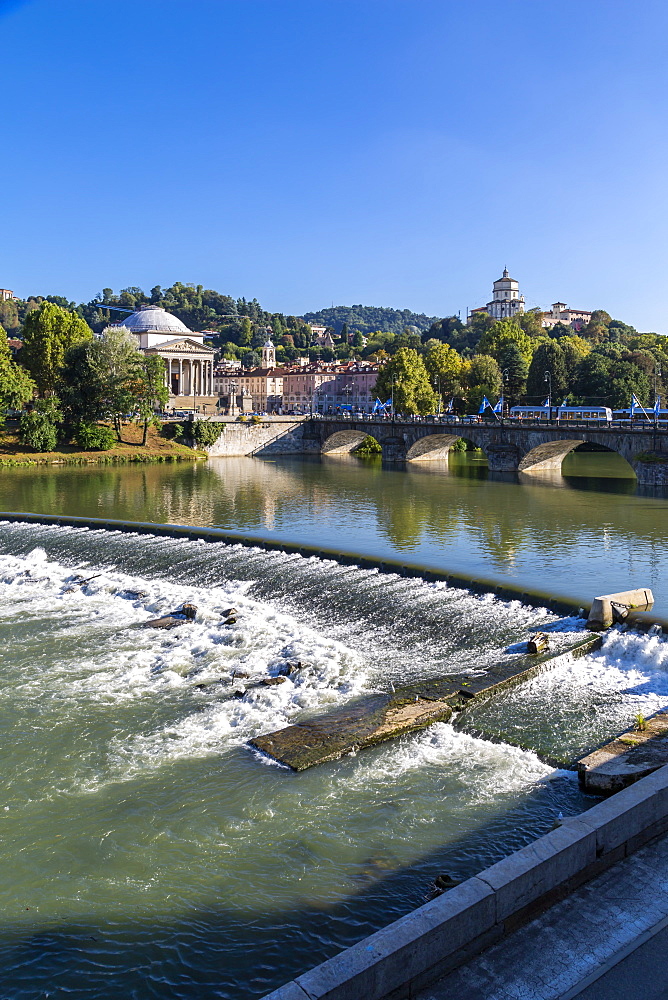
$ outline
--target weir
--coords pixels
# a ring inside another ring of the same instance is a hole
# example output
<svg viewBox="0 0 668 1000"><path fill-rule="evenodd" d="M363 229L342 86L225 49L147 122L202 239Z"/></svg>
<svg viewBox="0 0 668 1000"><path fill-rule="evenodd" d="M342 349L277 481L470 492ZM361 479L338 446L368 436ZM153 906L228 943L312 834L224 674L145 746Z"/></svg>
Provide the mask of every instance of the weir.
<svg viewBox="0 0 668 1000"><path fill-rule="evenodd" d="M571 658L578 658L600 648L601 639L597 636L581 638L569 647L556 653L526 654L488 668L483 676L465 673L417 682L397 689L390 694L379 694L360 699L340 710L251 739L249 745L298 772L318 764L337 759L348 753L389 740L410 731L424 728L437 721L447 721L454 712L465 710L467 706L487 700L504 690L521 683Z"/></svg>

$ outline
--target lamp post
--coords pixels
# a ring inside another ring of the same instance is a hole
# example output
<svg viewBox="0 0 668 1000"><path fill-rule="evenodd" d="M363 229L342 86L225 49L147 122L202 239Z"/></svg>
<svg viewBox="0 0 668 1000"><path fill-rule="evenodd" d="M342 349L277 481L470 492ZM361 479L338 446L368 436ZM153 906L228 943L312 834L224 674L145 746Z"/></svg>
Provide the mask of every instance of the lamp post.
<svg viewBox="0 0 668 1000"><path fill-rule="evenodd" d="M551 404L552 386L551 381L552 377L550 371L545 371L544 376L544 380L548 385L548 398L547 402L548 410L548 419L551 419Z"/></svg>
<svg viewBox="0 0 668 1000"><path fill-rule="evenodd" d="M658 360L655 360L654 381L654 411L655 409L654 417L655 431L658 426L659 412L658 414L659 407L657 403L659 399L658 392L658 379L663 374Z"/></svg>
<svg viewBox="0 0 668 1000"><path fill-rule="evenodd" d="M436 376L437 386L438 399L437 410L437 415L440 419L441 413L442 398L441 393L441 375Z"/></svg>
<svg viewBox="0 0 668 1000"><path fill-rule="evenodd" d="M510 389L509 381L510 383L510 376L509 369L505 368L502 372L502 396L504 399L504 409L506 405L505 394L505 388L507 385ZM502 415L503 418L503 412Z"/></svg>
<svg viewBox="0 0 668 1000"><path fill-rule="evenodd" d="M233 380L228 383L230 398L230 404L229 411L231 416L235 416L236 392L238 387L238 383Z"/></svg>

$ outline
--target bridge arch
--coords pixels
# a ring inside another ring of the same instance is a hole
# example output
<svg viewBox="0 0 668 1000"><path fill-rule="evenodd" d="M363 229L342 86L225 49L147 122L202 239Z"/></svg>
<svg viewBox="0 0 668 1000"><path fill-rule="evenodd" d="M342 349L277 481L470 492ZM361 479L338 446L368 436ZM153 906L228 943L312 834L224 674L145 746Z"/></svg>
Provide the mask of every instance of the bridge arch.
<svg viewBox="0 0 668 1000"><path fill-rule="evenodd" d="M559 439L545 442L534 447L524 454L519 463L518 472L561 471L563 459L569 454L584 444L595 444L603 451L619 455L629 467L633 469L633 464L629 461L629 457L617 448L611 447L607 440L604 442L583 437L578 439Z"/></svg>
<svg viewBox="0 0 668 1000"><path fill-rule="evenodd" d="M420 438L411 445L406 454L406 461L433 461L445 459L454 443L459 439L459 435L434 433L426 435Z"/></svg>
<svg viewBox="0 0 668 1000"><path fill-rule="evenodd" d="M327 437L323 443L321 450L323 454L335 455L340 454L349 454L359 445L363 442L367 435L364 431L356 429L351 427L335 432Z"/></svg>

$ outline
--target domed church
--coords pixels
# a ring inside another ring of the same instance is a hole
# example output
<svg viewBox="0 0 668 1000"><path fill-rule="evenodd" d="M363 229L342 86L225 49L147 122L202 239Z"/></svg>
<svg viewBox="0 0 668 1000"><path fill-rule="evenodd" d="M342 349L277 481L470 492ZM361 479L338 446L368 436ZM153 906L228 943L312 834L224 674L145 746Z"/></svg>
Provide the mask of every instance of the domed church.
<svg viewBox="0 0 668 1000"><path fill-rule="evenodd" d="M123 320L121 324L137 336L139 348L149 354L156 354L163 358L166 367L165 380L170 393L169 405L175 408L194 408L204 411L215 408L216 398L213 383L214 350L204 344L203 334L190 331L182 321L162 308L154 305L144 305Z"/></svg>

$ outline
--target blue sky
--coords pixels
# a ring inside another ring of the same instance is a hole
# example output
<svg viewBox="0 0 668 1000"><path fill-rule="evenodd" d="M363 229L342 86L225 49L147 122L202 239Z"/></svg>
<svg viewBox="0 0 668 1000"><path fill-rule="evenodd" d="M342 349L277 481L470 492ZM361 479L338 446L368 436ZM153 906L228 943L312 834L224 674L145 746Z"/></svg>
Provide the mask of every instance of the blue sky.
<svg viewBox="0 0 668 1000"><path fill-rule="evenodd" d="M3 114L1 284L21 295L54 293L85 301L101 289L192 281L236 296L257 297L266 309L298 314L332 304L382 304L440 316L484 304L505 264L519 281L530 307L561 300L581 309L603 308L643 330L668 331L665 278L668 268L668 61L665 57L668 9L663 2L615 0L354 0L0 0Z"/></svg>

